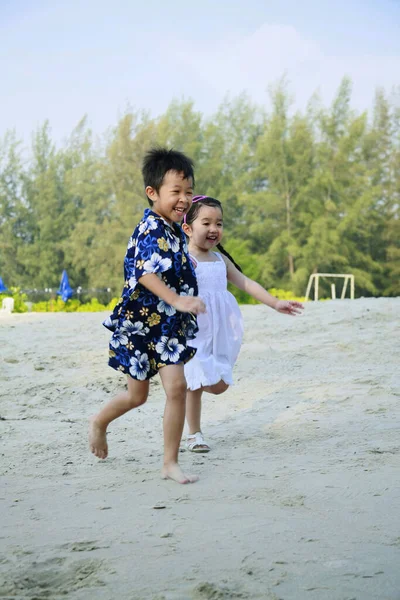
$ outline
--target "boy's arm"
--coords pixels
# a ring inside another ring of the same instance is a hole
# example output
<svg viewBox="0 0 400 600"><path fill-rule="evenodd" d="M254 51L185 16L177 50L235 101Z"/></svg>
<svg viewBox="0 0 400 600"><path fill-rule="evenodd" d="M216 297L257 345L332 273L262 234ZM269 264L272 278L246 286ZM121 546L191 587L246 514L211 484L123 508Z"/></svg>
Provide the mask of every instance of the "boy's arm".
<svg viewBox="0 0 400 600"><path fill-rule="evenodd" d="M281 313L294 315L301 312L304 307L301 303L294 301L279 300L262 287L261 285L247 277L237 269L229 259L225 256L221 255L227 267L227 277L228 281L260 302L268 306Z"/></svg>
<svg viewBox="0 0 400 600"><path fill-rule="evenodd" d="M155 274L153 273L141 276L138 282L155 295L160 298L180 312L189 312L195 314L197 314L205 312L205 306L203 302L199 297L187 296L181 296L172 290Z"/></svg>

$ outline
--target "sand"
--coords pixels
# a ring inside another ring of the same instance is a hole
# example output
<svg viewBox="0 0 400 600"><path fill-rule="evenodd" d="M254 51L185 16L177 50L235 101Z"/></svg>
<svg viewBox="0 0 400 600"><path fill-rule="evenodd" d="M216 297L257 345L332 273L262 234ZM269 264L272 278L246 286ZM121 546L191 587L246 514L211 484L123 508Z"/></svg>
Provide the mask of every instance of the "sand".
<svg viewBox="0 0 400 600"><path fill-rule="evenodd" d="M161 480L163 391L158 380L153 381L149 403L109 427L110 456L104 463L89 454L86 437L87 419L124 384L124 378L107 366L108 332L101 325L103 314L31 314L0 317L0 398L1 464L0 598L40 600L66 597L75 600L213 600L241 598L272 600L400 600L400 446L399 325L400 299L361 299L307 304L304 316L292 318L277 314L263 306L244 306L245 340L235 372L236 385L220 397L205 396L204 431L213 449L205 456L181 451L183 468L199 474L200 482L186 486Z"/></svg>

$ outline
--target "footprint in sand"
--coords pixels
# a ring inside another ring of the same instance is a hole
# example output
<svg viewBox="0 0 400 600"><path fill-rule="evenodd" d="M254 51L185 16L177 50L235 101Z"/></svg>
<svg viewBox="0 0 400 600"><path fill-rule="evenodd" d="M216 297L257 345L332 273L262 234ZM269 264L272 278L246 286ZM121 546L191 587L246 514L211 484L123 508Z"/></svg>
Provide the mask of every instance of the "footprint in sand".
<svg viewBox="0 0 400 600"><path fill-rule="evenodd" d="M248 594L246 593L234 591L225 586L218 586L212 583L206 582L202 582L196 586L191 595L191 600L224 600L242 598L249 598Z"/></svg>
<svg viewBox="0 0 400 600"><path fill-rule="evenodd" d="M226 600L245 599L250 598L255 600L256 597L265 600L279 600L279 598L273 593L267 591L263 592L262 596L255 596L244 591L238 591L226 586L222 586L207 582L202 582L195 587L190 596L190 600Z"/></svg>
<svg viewBox="0 0 400 600"><path fill-rule="evenodd" d="M55 557L42 562L33 562L28 565L22 565L13 571L9 571L0 582L0 586L3 595L12 597L25 598L49 598L61 596L83 588L95 588L106 585L96 576L101 566L104 571L102 561L94 560L83 560L65 565L66 558L60 557ZM95 589L89 597L96 597Z"/></svg>
<svg viewBox="0 0 400 600"><path fill-rule="evenodd" d="M96 540L93 541L85 541L63 544L60 548L74 552L87 552L94 551L100 549L109 548L109 546L98 546Z"/></svg>

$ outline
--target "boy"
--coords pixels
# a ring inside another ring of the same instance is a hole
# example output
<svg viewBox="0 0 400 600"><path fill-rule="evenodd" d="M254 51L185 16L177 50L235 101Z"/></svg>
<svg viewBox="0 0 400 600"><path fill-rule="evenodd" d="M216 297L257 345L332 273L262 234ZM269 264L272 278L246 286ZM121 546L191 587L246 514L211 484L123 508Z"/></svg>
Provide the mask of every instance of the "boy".
<svg viewBox="0 0 400 600"><path fill-rule="evenodd" d="M191 207L194 183L193 162L181 152L164 149L152 149L145 157L142 171L146 193L151 209L146 209L142 220L138 225L129 241L124 263L125 284L120 301L104 324L113 334L110 342L109 365L127 374L128 388L110 401L90 422L89 439L91 450L98 458L106 459L108 452L106 433L108 424L128 411L145 403L149 393L149 381L158 371L166 394L166 402L164 416L164 462L161 476L184 484L196 481L197 477L183 473L178 463L178 455L185 417L186 385L184 374L184 364L194 356L195 350L187 345L187 340L193 338L197 330L196 315L205 311L205 306L201 299L196 297L197 291L196 277L188 256L185 235L178 224Z"/></svg>

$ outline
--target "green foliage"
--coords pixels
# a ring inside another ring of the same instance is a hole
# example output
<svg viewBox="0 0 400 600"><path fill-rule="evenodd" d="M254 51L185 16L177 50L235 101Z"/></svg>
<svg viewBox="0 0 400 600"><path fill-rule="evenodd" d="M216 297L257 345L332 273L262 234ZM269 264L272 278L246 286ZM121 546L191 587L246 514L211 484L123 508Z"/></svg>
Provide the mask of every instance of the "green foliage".
<svg viewBox="0 0 400 600"><path fill-rule="evenodd" d="M0 274L3 280L20 288L57 288L63 268L67 269L72 287L111 288L113 295L119 294L122 286L122 263L128 238L148 204L144 194L140 170L144 153L154 145L167 144L188 153L196 162L196 191L217 197L224 205L225 245L247 275L269 289L291 290L300 297L304 294L309 276L314 272L348 272L356 275L356 295L400 295L400 109L395 97L390 100L384 90L377 90L372 114L356 114L351 108L351 82L345 77L331 106L325 108L314 97L305 113L293 113L287 83L283 78L271 91L271 113L267 114L244 95L234 98L227 97L213 116L204 119L191 101L174 101L162 116L155 119L136 111L127 111L100 143L95 140L84 117L63 146L57 149L53 143L49 124L45 123L35 132L29 162L24 159L20 143L13 131L6 132L0 142ZM82 306L75 298L64 304L58 299L35 304L35 310L109 310L95 300ZM231 289L239 302L255 302L239 290ZM25 305L19 294L14 297L20 311Z"/></svg>
<svg viewBox="0 0 400 600"><path fill-rule="evenodd" d="M90 302L81 305L75 310L78 312L92 312L109 311L111 312L119 300L115 297L109 304L105 305L101 304L96 298L92 298Z"/></svg>
<svg viewBox="0 0 400 600"><path fill-rule="evenodd" d="M20 289L12 286L9 290L0 294L0 307L3 299L11 297L14 299L14 308L13 312L20 313L24 313L28 311L28 307L26 303L27 302L27 298L26 294L22 293Z"/></svg>
<svg viewBox="0 0 400 600"><path fill-rule="evenodd" d="M63 302L61 298L58 295L56 298L52 298L47 301L43 301L39 302L33 304L32 308L32 312L76 312L80 304L78 300L68 300L67 302Z"/></svg>
<svg viewBox="0 0 400 600"><path fill-rule="evenodd" d="M291 291L281 289L271 288L268 291L274 296L279 299L282 300L292 300L300 302L305 302L305 299L306 300L304 296L297 296Z"/></svg>
<svg viewBox="0 0 400 600"><path fill-rule="evenodd" d="M93 312L112 311L119 299L115 298L108 304L106 305L100 303L97 298L92 298L90 302L82 303L76 299L70 299L65 303L58 295L56 298L52 298L47 301L38 302L33 304L31 308L32 312Z"/></svg>
<svg viewBox="0 0 400 600"><path fill-rule="evenodd" d="M292 300L300 302L305 302L306 300L304 296L297 296L294 292L282 289L270 288L268 292L280 300ZM231 292L234 294L239 304L259 304L256 300L246 294L237 290L232 286ZM320 300L324 300L322 297Z"/></svg>
<svg viewBox="0 0 400 600"><path fill-rule="evenodd" d="M256 256L250 251L248 242L244 240L231 239L231 240L224 241L224 248L229 253L236 263L240 266L242 270L249 278L260 281L262 270L262 258ZM235 297L238 302L242 304L257 304L257 301L241 290L230 284L229 285L229 290Z"/></svg>

